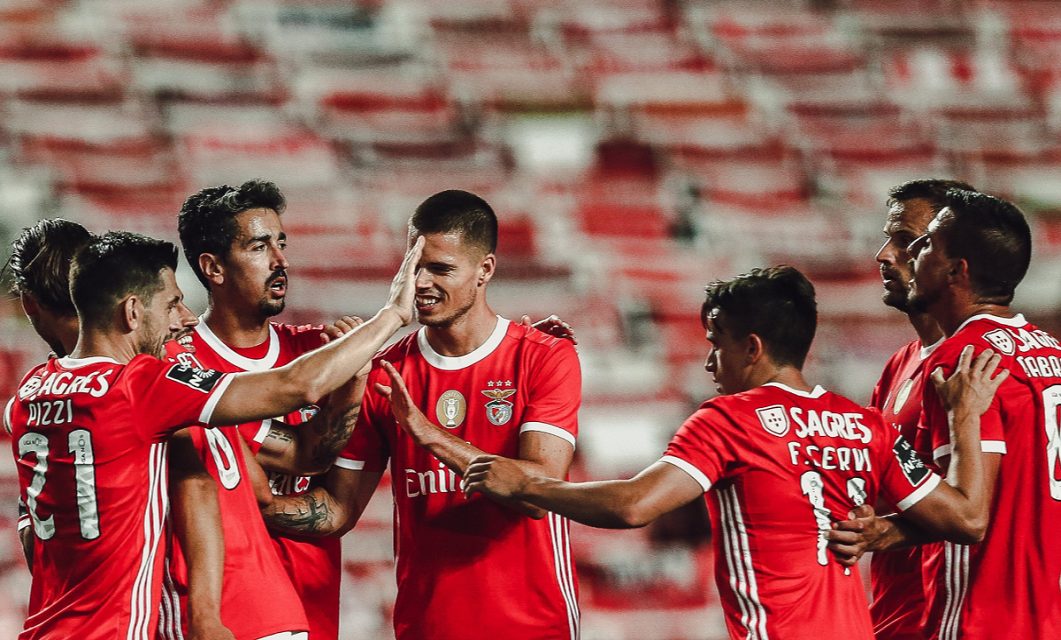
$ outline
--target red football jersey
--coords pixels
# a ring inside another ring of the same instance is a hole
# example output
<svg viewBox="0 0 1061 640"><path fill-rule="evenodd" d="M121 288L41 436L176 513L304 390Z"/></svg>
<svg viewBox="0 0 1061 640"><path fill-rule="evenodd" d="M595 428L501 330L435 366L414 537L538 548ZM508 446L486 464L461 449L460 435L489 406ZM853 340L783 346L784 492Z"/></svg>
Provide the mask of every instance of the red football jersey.
<svg viewBox="0 0 1061 640"><path fill-rule="evenodd" d="M54 359L32 371L21 384L9 416L22 496L30 515L36 540L29 612L21 639L66 638L113 640L152 640L156 633L166 545L164 526L168 507L167 484L167 437L177 429L207 422L232 377L138 355L125 366L107 357Z"/></svg>
<svg viewBox="0 0 1061 640"><path fill-rule="evenodd" d="M848 571L834 559L822 534L834 521L845 520L853 506L882 498L906 510L934 489L941 479L925 467L906 440L884 425L877 413L818 387L808 393L777 384L769 384L749 391L708 400L681 426L662 459L686 471L704 488L711 518L716 558L716 577L730 634L735 639L873 640L865 593L856 569Z"/></svg>
<svg viewBox="0 0 1061 640"><path fill-rule="evenodd" d="M977 314L969 319L925 361L926 372L940 366L950 376L964 347L971 344L977 353L988 347L1003 355L1002 366L1010 371L1010 378L1002 384L989 411L980 419L984 452L1002 453L991 507L990 522L983 542L971 546L943 543L925 546L926 636L931 638L975 640L1005 638L1040 639L1061 637L1061 547L1056 540L1061 524L1061 352L1056 339L1018 316L1009 318ZM920 428L936 459L950 454L949 430L946 416L930 379L924 383L924 414Z"/></svg>
<svg viewBox="0 0 1061 640"><path fill-rule="evenodd" d="M338 639L341 572L341 541L337 538L298 537L283 535L269 530L273 543L297 593L310 624L310 640L334 640ZM300 356L321 346L321 327L270 324L268 344L261 358L250 358L237 352L223 342L201 320L193 336L194 353L171 351L171 356L193 366L227 372L262 371L283 366ZM270 483L275 495L295 495L304 493L323 482L324 476L298 477L269 472ZM269 421L240 425L238 429L256 454L268 432ZM281 418L286 424L301 425L316 409L309 407Z"/></svg>
<svg viewBox="0 0 1061 640"><path fill-rule="evenodd" d="M260 512L252 484L248 477L246 463L240 443L241 435L235 426L213 429L193 429L190 435L208 471L218 483L220 508L225 544L225 561L220 619L238 640L256 640L276 633L308 630L309 626L300 601L270 539ZM180 613L187 610L187 562L178 544L171 543L171 553L163 595L161 633L164 640L179 640L187 622ZM263 598L263 585L267 592Z"/></svg>
<svg viewBox="0 0 1061 640"><path fill-rule="evenodd" d="M395 540L398 591L393 619L398 640L441 640L577 638L579 619L576 582L570 551L567 520L552 514L537 521L479 495L466 499L459 487L460 477L412 440L397 424L384 397L374 391L374 382L391 383L383 368L373 368L361 413L349 444L336 464L348 468L382 472L390 459L395 507ZM486 452L518 459L520 433L541 430L575 444L582 377L573 344L501 318L486 344L462 357L444 357L430 348L423 329L400 340L376 357L390 361L400 372L414 400L430 420Z"/></svg>
<svg viewBox="0 0 1061 640"><path fill-rule="evenodd" d="M869 608L877 640L922 640L921 625L925 601L923 588L921 547L915 546L891 551L874 553L871 560L870 573L873 599ZM909 442L914 442L921 413L923 361L937 346L923 347L920 341L915 340L897 351L888 361L870 399L870 406L879 410L885 423L890 425Z"/></svg>

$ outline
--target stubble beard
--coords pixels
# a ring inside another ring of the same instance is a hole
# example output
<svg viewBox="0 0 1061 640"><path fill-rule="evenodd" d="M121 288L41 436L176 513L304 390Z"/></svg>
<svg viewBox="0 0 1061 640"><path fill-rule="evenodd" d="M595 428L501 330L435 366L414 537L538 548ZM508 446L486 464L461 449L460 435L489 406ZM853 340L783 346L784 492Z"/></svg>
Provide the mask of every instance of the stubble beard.
<svg viewBox="0 0 1061 640"><path fill-rule="evenodd" d="M286 303L286 297L279 300L262 299L258 304L258 312L265 318L271 318L278 315L284 311Z"/></svg>
<svg viewBox="0 0 1061 640"><path fill-rule="evenodd" d="M434 328L447 328L451 326L467 314L475 304L476 298L472 297L467 304L458 309L454 312L444 317L422 317L418 310L416 313L417 321L424 326Z"/></svg>

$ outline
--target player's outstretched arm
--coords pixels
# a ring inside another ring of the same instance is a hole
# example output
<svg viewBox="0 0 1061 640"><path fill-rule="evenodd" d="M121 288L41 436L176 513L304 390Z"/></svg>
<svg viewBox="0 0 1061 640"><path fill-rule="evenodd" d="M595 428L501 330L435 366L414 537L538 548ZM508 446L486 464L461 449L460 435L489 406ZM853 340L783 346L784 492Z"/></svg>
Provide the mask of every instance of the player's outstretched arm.
<svg viewBox="0 0 1061 640"><path fill-rule="evenodd" d="M261 511L266 523L273 530L288 534L311 536L340 536L354 527L366 507L381 479L383 473L333 467L327 474L324 486L319 486L304 494L293 496L277 496L271 505Z"/></svg>
<svg viewBox="0 0 1061 640"><path fill-rule="evenodd" d="M401 267L392 282L388 302L374 317L351 332L313 352L304 355L283 367L266 371L234 374L228 388L219 400L211 415L211 425L238 424L285 414L307 405L314 404L349 380L370 361L376 352L393 333L412 320L416 270L424 242L422 236L406 254Z"/></svg>
<svg viewBox="0 0 1061 640"><path fill-rule="evenodd" d="M529 475L516 461L500 457L484 455L476 458L468 468L461 485L466 495L481 493L494 499L522 501L590 526L601 528L632 528L644 526L658 517L692 501L703 494L703 488L687 473L666 462L658 461L631 479L577 483Z"/></svg>
<svg viewBox="0 0 1061 640"><path fill-rule="evenodd" d="M233 634L221 623L220 610L224 563L224 540L216 482L204 466L188 430L184 429L176 433L170 440L169 459L171 514L175 534L187 560L188 572L188 638L196 640L235 640Z"/></svg>
<svg viewBox="0 0 1061 640"><path fill-rule="evenodd" d="M434 425L414 403L399 372L389 362L383 361L382 366L388 374L392 383L390 387L377 383L376 388L389 402L395 419L419 446L423 447L444 464L462 477L473 460L486 454L481 449ZM520 435L520 459L508 459L530 476L552 478L562 478L566 476L574 455L574 447L568 442L551 434L530 431ZM528 516L536 519L544 517L546 511L527 503L499 498L498 500Z"/></svg>

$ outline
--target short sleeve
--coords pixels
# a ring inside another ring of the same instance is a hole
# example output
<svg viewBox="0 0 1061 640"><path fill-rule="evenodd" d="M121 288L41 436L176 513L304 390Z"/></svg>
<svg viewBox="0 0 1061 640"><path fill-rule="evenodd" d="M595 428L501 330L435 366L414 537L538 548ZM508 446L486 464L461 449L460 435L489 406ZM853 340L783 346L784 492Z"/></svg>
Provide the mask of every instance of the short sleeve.
<svg viewBox="0 0 1061 640"><path fill-rule="evenodd" d="M581 371L577 354L572 344L566 340L560 340L549 349L528 378L527 400L519 433L531 431L548 433L565 440L575 447L578 430L577 416L581 400Z"/></svg>
<svg viewBox="0 0 1061 640"><path fill-rule="evenodd" d="M351 436L346 446L333 465L338 467L352 470L385 471L390 455L389 447L383 431L387 424L394 425L394 419L384 397L375 390L374 383L380 380L383 369L375 366L370 374L361 410Z"/></svg>
<svg viewBox="0 0 1061 640"><path fill-rule="evenodd" d="M178 429L197 424L209 424L214 409L230 383L232 375L159 360L150 356L139 356L132 360L121 374L120 382L125 388L136 418L135 423L144 441L162 440Z"/></svg>
<svg viewBox="0 0 1061 640"><path fill-rule="evenodd" d="M732 445L737 439L735 433L731 433L731 423L721 410L711 406L704 406L686 420L672 439L664 455L661 460L682 469L698 482L705 492L709 490L713 484L723 478L727 467L735 458Z"/></svg>
<svg viewBox="0 0 1061 640"><path fill-rule="evenodd" d="M264 420L241 424L237 428L241 436L247 443L252 453L256 455L261 448L262 444L269 433L272 426L273 419L266 419Z"/></svg>
<svg viewBox="0 0 1061 640"><path fill-rule="evenodd" d="M15 397L13 397L6 403L3 414L3 427L8 434L12 434L12 415L13 405L15 401Z"/></svg>
<svg viewBox="0 0 1061 640"><path fill-rule="evenodd" d="M926 453L930 452L932 460L936 461L951 454L952 447L949 437L949 422L948 417L929 374L937 368L941 368L945 377L949 377L955 370L961 349L966 345L958 345L959 348L947 349L946 353L939 353L940 358L927 362L924 370L926 375L922 376L922 394L923 410L918 429L919 434L924 433L919 438L918 449ZM986 413L981 416L981 450L986 453L1006 454L1006 446L1003 421L1001 417L1000 388ZM984 348L980 347L974 354L974 358Z"/></svg>
<svg viewBox="0 0 1061 640"><path fill-rule="evenodd" d="M939 476L930 470L922 461L911 444L900 435L889 444L886 439L878 452L879 480L881 497L887 502L896 506L900 511L904 511L914 505L934 490L941 480ZM887 429L881 428L873 431L881 434L890 433Z"/></svg>

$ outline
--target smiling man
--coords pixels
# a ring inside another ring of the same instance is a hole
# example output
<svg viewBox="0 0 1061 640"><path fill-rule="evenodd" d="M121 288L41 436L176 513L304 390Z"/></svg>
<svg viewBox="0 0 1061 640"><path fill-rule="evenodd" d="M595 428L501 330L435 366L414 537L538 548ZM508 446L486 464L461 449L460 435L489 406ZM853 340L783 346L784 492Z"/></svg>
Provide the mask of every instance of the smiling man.
<svg viewBox="0 0 1061 640"><path fill-rule="evenodd" d="M362 412L349 443L329 475L326 487L301 496L278 499L266 513L271 526L314 535L339 535L355 525L389 462L394 485L398 593L393 615L398 640L486 640L577 639L579 622L574 566L571 561L567 520L515 501L502 505L480 498L467 500L459 488L459 478L473 458L486 452L504 456L532 475L565 478L574 453L581 385L579 362L572 343L498 316L490 308L485 295L496 265L497 219L489 204L469 192L451 190L432 195L417 208L409 223L409 242L425 241L416 282L416 317L424 327L384 350L374 362L389 362L406 377L421 412L405 433L397 425L387 399L388 369L374 367Z"/></svg>
<svg viewBox="0 0 1061 640"><path fill-rule="evenodd" d="M512 461L490 455L475 459L466 472L463 489L470 495L481 492L501 501L519 500L598 528L637 527L704 495L715 531L716 577L731 638L871 640L873 635L861 579L830 556L823 533L856 505L882 497L900 507L911 518L945 537L974 542L982 532L983 510L978 499L983 490L979 456L979 418L1004 375L990 379L998 357L965 358L957 376L946 382L938 379L953 407L958 489L942 482L919 461L906 441L884 426L877 413L804 381L801 370L815 332L817 315L813 286L791 266L759 270L710 286L700 314L711 348L706 364L722 396L705 402L679 429L663 457L632 479L574 484L530 475ZM397 372L392 370L394 416L404 424L421 420Z"/></svg>

